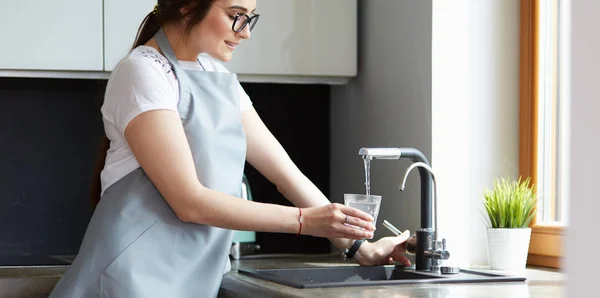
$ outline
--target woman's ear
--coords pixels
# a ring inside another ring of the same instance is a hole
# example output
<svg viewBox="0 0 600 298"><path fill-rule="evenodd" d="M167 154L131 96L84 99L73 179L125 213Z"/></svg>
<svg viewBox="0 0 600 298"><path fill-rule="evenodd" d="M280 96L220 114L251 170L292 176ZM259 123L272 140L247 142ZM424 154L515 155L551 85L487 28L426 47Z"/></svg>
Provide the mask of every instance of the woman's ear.
<svg viewBox="0 0 600 298"><path fill-rule="evenodd" d="M186 25L191 21L192 17L191 13L195 6L194 2L184 6L179 9L181 16L183 16L182 20L184 25Z"/></svg>
<svg viewBox="0 0 600 298"><path fill-rule="evenodd" d="M189 4L184 6L179 9L182 16L186 16L187 17L189 13L190 13L193 8L194 4L192 3Z"/></svg>

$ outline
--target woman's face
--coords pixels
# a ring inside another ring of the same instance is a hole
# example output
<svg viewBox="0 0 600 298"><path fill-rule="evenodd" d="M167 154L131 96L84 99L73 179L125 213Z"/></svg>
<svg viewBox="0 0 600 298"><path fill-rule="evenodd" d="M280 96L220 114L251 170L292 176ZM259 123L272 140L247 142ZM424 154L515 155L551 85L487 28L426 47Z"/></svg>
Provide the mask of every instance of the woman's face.
<svg viewBox="0 0 600 298"><path fill-rule="evenodd" d="M232 27L236 14L253 16L256 6L256 0L216 0L205 17L200 23L193 27L189 38L190 46L202 53L206 53L216 59L226 62L230 60L237 45L244 39L250 38L250 26L246 25L244 29L240 32L233 32Z"/></svg>

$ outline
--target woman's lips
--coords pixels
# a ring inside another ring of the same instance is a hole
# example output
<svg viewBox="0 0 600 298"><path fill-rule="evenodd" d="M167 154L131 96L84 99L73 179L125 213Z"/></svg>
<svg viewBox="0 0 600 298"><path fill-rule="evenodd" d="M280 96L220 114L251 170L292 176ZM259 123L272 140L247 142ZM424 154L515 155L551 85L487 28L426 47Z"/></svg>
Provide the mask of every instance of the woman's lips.
<svg viewBox="0 0 600 298"><path fill-rule="evenodd" d="M239 44L231 42L227 41L225 41L225 42L230 49L232 50L236 49L234 48Z"/></svg>

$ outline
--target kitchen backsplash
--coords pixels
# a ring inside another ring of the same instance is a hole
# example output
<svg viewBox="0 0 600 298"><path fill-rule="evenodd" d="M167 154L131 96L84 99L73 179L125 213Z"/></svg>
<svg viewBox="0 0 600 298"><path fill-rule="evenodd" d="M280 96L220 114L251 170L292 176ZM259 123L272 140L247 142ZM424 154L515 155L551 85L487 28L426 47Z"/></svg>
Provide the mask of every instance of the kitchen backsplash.
<svg viewBox="0 0 600 298"><path fill-rule="evenodd" d="M292 159L303 173L322 191L328 196L330 187L329 176L330 159L329 155L330 141L330 87L326 85L249 84L243 84L245 89L253 101L254 106L267 126L283 146ZM330 243L328 239L305 236L297 237L291 234L257 233L257 241L261 248L261 253L330 253ZM247 164L246 171L252 190L253 196L256 201L291 205L277 190L274 185L268 181L252 167Z"/></svg>
<svg viewBox="0 0 600 298"><path fill-rule="evenodd" d="M0 78L0 254L20 253L41 254L73 254L77 250L91 214L89 199L90 182L94 158L103 129L99 112L105 81L76 80Z"/></svg>
<svg viewBox="0 0 600 298"><path fill-rule="evenodd" d="M76 254L92 212L89 197L93 168L99 144L103 131L99 110L106 84L105 80L50 79L27 78L0 78L0 254L17 254L69 255ZM322 85L252 84L248 83L243 85L265 123L284 146L299 168L327 195L329 190L329 86ZM323 239L285 234L257 233L257 241L263 253L324 253L330 250L329 242ZM277 191L275 187L253 168L247 164L246 171L253 194L254 201L289 204ZM318 155L310 149L320 148Z"/></svg>

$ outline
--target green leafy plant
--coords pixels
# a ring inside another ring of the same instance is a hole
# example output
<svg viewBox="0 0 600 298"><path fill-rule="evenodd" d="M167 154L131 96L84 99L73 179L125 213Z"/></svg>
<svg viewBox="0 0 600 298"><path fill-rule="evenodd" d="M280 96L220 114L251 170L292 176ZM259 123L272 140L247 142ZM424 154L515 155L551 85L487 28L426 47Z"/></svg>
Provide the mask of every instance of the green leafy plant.
<svg viewBox="0 0 600 298"><path fill-rule="evenodd" d="M530 177L523 181L520 177L518 181L507 178L503 178L495 180L493 190L485 188L483 201L487 214L488 226L491 228L527 228L535 214L535 209L537 202L537 197L532 184L530 187Z"/></svg>

